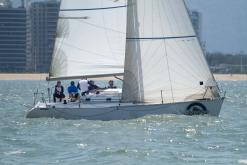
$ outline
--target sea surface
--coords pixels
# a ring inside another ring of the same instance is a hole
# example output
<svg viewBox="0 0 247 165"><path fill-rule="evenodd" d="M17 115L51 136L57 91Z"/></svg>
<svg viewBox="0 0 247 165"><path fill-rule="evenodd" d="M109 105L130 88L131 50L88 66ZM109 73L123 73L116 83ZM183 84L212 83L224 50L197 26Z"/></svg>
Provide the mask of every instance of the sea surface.
<svg viewBox="0 0 247 165"><path fill-rule="evenodd" d="M26 119L25 116L29 106L33 104L33 93L37 88L47 90L47 83L44 81L0 81L0 165L75 165L79 164L88 165L165 165L201 165L205 164L216 165L220 164L224 165L247 164L247 81L224 81L220 82L223 88L227 91L226 98L221 111L220 117L200 116L181 116L175 115L149 116L133 120L117 121L99 121L77 120L69 120L45 118L37 119Z"/></svg>

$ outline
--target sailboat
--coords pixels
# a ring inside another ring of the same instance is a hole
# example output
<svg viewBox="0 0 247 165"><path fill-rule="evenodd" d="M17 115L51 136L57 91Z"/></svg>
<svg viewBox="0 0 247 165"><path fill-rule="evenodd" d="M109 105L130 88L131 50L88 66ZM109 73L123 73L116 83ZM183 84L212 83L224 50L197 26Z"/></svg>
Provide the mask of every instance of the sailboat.
<svg viewBox="0 0 247 165"><path fill-rule="evenodd" d="M203 115L218 116L224 99L216 82L209 68L200 44L194 30L185 4L183 0L129 0L126 2L122 0L62 0L60 8L59 19L57 30L57 35L50 74L48 81L72 79L79 79L82 75L89 78L112 77L123 76L123 85L122 89L108 89L104 90L98 94L90 94L82 98L77 102L68 102L67 104L50 102L44 99L36 104L27 114L27 118L33 118L46 117L70 119L109 120L124 120L137 118L149 115L176 114L181 115Z"/></svg>

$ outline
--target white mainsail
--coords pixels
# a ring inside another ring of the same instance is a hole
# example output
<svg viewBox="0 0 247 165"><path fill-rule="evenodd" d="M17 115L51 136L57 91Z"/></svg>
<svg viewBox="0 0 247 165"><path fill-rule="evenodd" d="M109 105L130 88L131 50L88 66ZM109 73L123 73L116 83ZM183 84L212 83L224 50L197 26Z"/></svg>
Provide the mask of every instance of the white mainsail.
<svg viewBox="0 0 247 165"><path fill-rule="evenodd" d="M98 75L96 76L119 73L123 73L126 30L126 0L120 0L62 0L60 8L57 32L57 36L55 44L55 49L53 53L53 58L50 73L50 77L65 78L73 78L85 75Z"/></svg>
<svg viewBox="0 0 247 165"><path fill-rule="evenodd" d="M185 4L183 0L128 0L127 19L127 36L123 91L123 101L140 102L150 102L154 103L169 102L178 102L193 99L199 99L206 95L209 97L213 97L214 93L212 92L208 94L205 93L207 86L217 86L210 71L202 50L191 23Z"/></svg>

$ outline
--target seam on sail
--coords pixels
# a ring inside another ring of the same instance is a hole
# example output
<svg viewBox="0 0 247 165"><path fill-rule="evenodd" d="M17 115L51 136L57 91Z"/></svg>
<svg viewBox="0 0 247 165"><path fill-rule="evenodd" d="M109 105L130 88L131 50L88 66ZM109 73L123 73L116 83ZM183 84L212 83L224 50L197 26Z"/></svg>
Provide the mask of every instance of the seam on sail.
<svg viewBox="0 0 247 165"><path fill-rule="evenodd" d="M115 6L109 7L95 8L91 8L77 9L60 9L60 11L80 11L95 10L106 10L111 9L124 8L128 6L126 5L122 5L124 6Z"/></svg>
<svg viewBox="0 0 247 165"><path fill-rule="evenodd" d="M125 38L128 40L160 40L173 39L188 38L196 38L196 36L179 36L177 37L143 37L137 38L139 37L132 37L134 38L130 37Z"/></svg>

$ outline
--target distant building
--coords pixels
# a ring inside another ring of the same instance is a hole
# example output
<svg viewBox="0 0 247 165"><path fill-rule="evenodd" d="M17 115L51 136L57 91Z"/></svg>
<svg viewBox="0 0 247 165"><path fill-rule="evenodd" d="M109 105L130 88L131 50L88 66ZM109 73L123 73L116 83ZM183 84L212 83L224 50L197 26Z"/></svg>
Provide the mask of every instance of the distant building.
<svg viewBox="0 0 247 165"><path fill-rule="evenodd" d="M12 2L9 0L0 0L0 8L12 8Z"/></svg>
<svg viewBox="0 0 247 165"><path fill-rule="evenodd" d="M21 0L21 6L20 4L19 8L25 8L25 0Z"/></svg>
<svg viewBox="0 0 247 165"><path fill-rule="evenodd" d="M199 12L194 10L193 9L190 13L191 20L195 31L200 40L202 39L202 14Z"/></svg>
<svg viewBox="0 0 247 165"><path fill-rule="evenodd" d="M34 2L29 5L28 10L28 21L27 25L28 27L27 40L28 59L27 57L28 62L28 66L27 66L29 71L38 72L48 72L50 67L52 54L54 46L58 16L59 7L59 3L55 1L44 1L42 2Z"/></svg>
<svg viewBox="0 0 247 165"><path fill-rule="evenodd" d="M8 6L2 7L0 9L0 72L22 72L26 71L26 10L23 8L8 8L12 6L11 5L10 1L4 0L6 1L0 1Z"/></svg>

